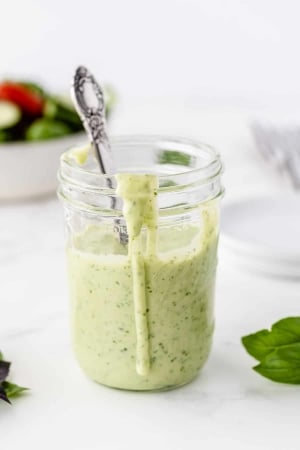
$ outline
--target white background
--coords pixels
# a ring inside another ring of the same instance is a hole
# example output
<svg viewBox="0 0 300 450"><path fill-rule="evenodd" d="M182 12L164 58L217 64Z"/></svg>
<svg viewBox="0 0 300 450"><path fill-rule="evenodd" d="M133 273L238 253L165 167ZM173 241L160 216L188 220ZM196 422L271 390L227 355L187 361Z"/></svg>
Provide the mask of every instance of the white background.
<svg viewBox="0 0 300 450"><path fill-rule="evenodd" d="M221 245L216 297L216 330L214 347L209 361L200 377L192 384L176 391L150 395L109 390L89 381L77 367L70 348L64 252L62 209L55 198L20 204L0 205L0 345L7 358L13 362L11 376L13 381L31 388L30 394L14 401L13 407L0 403L1 449L60 450L161 450L299 450L299 386L280 385L264 379L251 370L254 363L239 343L241 336L265 327L285 316L299 315L299 282L271 279L231 265ZM67 89L76 64L87 64L101 81L108 80L117 87L123 100L111 125L113 133L136 132L167 132L204 138L220 147L225 164L226 201L238 194L245 196L281 190L283 186L274 174L266 170L256 152L241 111L245 109L280 108L280 104L298 109L300 98L300 2L296 0L130 0L82 1L2 0L0 11L0 75L22 75L46 82L52 89Z"/></svg>
<svg viewBox="0 0 300 450"><path fill-rule="evenodd" d="M3 0L1 11L0 44L1 58L0 67L2 75L24 75L46 81L50 87L67 88L74 68L79 62L90 66L100 80L107 80L117 86L124 99L141 99L153 97L170 97L203 104L207 101L212 102L260 106L266 103L276 104L283 101L298 102L300 98L300 74L299 53L300 31L299 22L300 4L298 0L104 0L72 1L68 0Z"/></svg>

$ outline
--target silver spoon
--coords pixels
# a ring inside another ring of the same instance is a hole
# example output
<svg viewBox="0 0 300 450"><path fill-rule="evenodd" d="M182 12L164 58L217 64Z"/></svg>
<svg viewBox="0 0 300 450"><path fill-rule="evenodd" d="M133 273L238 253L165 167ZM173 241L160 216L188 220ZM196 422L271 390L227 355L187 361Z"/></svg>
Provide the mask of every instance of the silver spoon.
<svg viewBox="0 0 300 450"><path fill-rule="evenodd" d="M105 117L105 107L103 91L93 76L85 66L79 66L75 72L71 93L74 105L83 123L85 129L89 137L93 144L95 152L100 168L101 173L108 174L114 174L116 169L113 155L107 134L107 129Z"/></svg>
<svg viewBox="0 0 300 450"><path fill-rule="evenodd" d="M82 121L84 127L93 145L101 173L113 175L116 171L116 165L107 134L107 129L105 115L105 105L103 92L101 88L87 68L83 66L80 66L76 69L71 90L71 96L76 109ZM128 243L128 237L126 227L121 225L119 220L116 220L114 230L119 234L119 241L123 244ZM117 209L117 200L114 196L112 199L112 209ZM107 182L109 187L113 187L112 180L108 178Z"/></svg>

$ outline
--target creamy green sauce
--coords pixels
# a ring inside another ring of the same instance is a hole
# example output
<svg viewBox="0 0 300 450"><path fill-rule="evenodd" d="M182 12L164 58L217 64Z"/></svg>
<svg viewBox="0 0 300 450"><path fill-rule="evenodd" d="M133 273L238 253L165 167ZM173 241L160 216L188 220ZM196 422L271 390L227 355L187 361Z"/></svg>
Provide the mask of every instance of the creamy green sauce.
<svg viewBox="0 0 300 450"><path fill-rule="evenodd" d="M68 251L68 261L70 284L73 338L76 355L82 368L96 381L114 387L139 390L168 388L183 384L193 379L206 360L210 349L213 330L213 304L217 241L217 209L213 202L199 208L199 219L194 222L180 222L158 227L157 187L157 177L153 175L139 175L119 174L117 192L124 202L124 212L129 238L128 246L121 245L112 230L113 225L90 225L81 233L74 236Z"/></svg>
<svg viewBox="0 0 300 450"><path fill-rule="evenodd" d="M157 208L158 181L157 177L153 175L138 175L122 174L117 176L118 187L117 188L117 194L122 198L124 203L123 212L126 222L129 239L128 246L128 255L131 262L132 278L133 304L136 333L136 370L139 375L148 375L150 368L149 330L147 313L148 307L146 285L146 279L145 260L156 254L158 207ZM142 236L142 228L144 225L147 230L146 256L144 256Z"/></svg>

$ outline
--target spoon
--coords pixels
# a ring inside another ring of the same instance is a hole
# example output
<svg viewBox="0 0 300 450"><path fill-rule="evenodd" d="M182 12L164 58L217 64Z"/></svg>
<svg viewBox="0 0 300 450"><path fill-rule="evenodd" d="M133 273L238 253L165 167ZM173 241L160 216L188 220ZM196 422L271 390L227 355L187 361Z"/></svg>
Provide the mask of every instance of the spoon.
<svg viewBox="0 0 300 450"><path fill-rule="evenodd" d="M75 107L80 117L84 127L92 143L101 173L113 175L116 171L116 166L113 154L107 133L107 128L105 116L105 104L103 91L87 68L83 66L80 66L76 69L71 90L71 96ZM128 238L126 226L120 225L120 221L116 218L115 223L114 230L118 235L120 243L125 244L128 242ZM111 205L112 209L117 209L117 199L113 196ZM109 177L107 183L110 188L114 187L112 181Z"/></svg>
<svg viewBox="0 0 300 450"><path fill-rule="evenodd" d="M101 173L106 174L114 174L116 170L115 163L108 137L105 116L105 110L104 95L101 88L87 68L83 66L79 66L75 72L71 93L74 105L82 121L84 127L93 145L100 168Z"/></svg>

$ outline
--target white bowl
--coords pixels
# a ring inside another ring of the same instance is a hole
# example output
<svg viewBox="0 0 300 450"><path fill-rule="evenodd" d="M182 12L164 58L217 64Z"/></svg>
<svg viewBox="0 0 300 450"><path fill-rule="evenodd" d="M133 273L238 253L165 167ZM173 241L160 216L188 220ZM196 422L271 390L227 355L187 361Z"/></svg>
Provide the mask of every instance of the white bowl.
<svg viewBox="0 0 300 450"><path fill-rule="evenodd" d="M58 184L57 177L57 172L59 167L61 154L68 149L79 143L85 142L87 139L85 132L79 132L60 138L50 139L45 141L1 143L0 146L0 200L18 200L32 198L50 194L55 192Z"/></svg>

